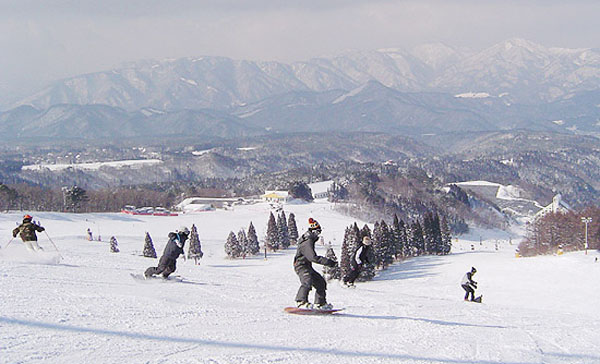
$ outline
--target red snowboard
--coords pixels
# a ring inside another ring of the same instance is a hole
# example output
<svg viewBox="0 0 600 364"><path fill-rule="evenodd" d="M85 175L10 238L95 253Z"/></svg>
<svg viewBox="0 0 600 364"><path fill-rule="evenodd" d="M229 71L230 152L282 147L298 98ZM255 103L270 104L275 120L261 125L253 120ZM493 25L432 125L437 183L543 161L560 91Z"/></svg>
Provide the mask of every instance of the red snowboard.
<svg viewBox="0 0 600 364"><path fill-rule="evenodd" d="M335 313L343 310L343 308L327 310L311 309L303 308L291 307L287 307L283 309L285 312L293 314L306 315L324 315L333 314Z"/></svg>

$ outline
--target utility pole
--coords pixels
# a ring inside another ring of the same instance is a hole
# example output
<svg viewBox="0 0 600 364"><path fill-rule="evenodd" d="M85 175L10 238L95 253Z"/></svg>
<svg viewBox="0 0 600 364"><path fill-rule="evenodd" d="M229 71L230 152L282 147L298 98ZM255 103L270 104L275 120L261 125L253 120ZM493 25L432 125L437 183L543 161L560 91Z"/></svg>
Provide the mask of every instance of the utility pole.
<svg viewBox="0 0 600 364"><path fill-rule="evenodd" d="M585 224L585 255L587 255L588 245L588 223L590 223L592 222L592 218L590 217L581 217L581 221Z"/></svg>

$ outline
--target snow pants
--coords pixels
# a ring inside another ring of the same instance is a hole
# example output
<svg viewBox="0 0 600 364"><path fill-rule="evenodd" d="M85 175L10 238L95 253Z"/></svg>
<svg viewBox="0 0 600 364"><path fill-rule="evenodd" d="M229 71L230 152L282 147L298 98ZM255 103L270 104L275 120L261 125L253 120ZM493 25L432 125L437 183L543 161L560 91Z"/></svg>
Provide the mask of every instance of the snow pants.
<svg viewBox="0 0 600 364"><path fill-rule="evenodd" d="M326 280L309 265L299 265L294 268L296 273L299 277L301 284L296 296L296 302L308 302L308 295L313 286L316 290L314 303L318 305L327 303L326 298Z"/></svg>
<svg viewBox="0 0 600 364"><path fill-rule="evenodd" d="M160 275L161 273L163 277L166 278L172 273L176 270L176 260L168 257L162 256L159 261L159 265L156 267L150 267L144 272L145 276Z"/></svg>
<svg viewBox="0 0 600 364"><path fill-rule="evenodd" d="M23 242L28 250L33 251L42 251L43 249L39 246L37 241L36 240L33 240L29 241L25 241Z"/></svg>
<svg viewBox="0 0 600 364"><path fill-rule="evenodd" d="M352 269L344 281L345 282L349 284L354 284L355 281L359 275L361 271L362 267L363 266L355 263L353 264L352 265Z"/></svg>
<svg viewBox="0 0 600 364"><path fill-rule="evenodd" d="M465 284L461 287L466 291L465 295L464 300L467 300L470 294L471 297L470 300L473 301L474 299L474 290L470 285L466 284Z"/></svg>

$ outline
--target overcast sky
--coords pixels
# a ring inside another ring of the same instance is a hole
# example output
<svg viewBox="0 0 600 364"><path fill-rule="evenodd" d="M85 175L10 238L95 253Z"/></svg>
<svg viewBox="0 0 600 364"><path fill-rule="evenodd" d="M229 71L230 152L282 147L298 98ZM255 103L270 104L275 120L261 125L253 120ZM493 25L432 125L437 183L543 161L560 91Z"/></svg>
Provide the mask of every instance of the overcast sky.
<svg viewBox="0 0 600 364"><path fill-rule="evenodd" d="M600 1L594 0L405 0L306 0L300 1L280 0L0 0L0 105L15 97L24 95L54 80L78 74L103 70L117 66L122 62L150 58L170 58L205 55L218 55L236 58L289 61L305 60L315 56L336 53L345 49L409 48L418 44L430 42L443 42L449 45L482 49L509 38L520 37L545 45L574 48L587 47L600 47Z"/></svg>

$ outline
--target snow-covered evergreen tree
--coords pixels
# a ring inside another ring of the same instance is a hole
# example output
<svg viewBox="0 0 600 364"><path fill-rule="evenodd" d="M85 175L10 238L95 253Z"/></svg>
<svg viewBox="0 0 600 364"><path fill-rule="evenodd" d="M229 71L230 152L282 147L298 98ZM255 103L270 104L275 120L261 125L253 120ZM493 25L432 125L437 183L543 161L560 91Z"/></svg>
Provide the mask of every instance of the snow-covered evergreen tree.
<svg viewBox="0 0 600 364"><path fill-rule="evenodd" d="M339 265L338 260L333 249L330 244L327 250L326 255L327 258L336 262L336 264L334 267L330 267L324 266L323 270L323 274L326 280L339 279L340 279L341 275L341 270Z"/></svg>
<svg viewBox="0 0 600 364"><path fill-rule="evenodd" d="M397 248L400 255L400 258L404 258L409 256L410 255L407 235L407 231L405 222L401 219L398 223L398 248Z"/></svg>
<svg viewBox="0 0 600 364"><path fill-rule="evenodd" d="M441 253L444 254L449 254L451 250L452 245L451 241L452 241L451 231L448 224L446 219L445 216L443 216L440 223L440 229L442 245Z"/></svg>
<svg viewBox="0 0 600 364"><path fill-rule="evenodd" d="M361 240L366 236L368 236L370 238L372 238L372 234L371 230L367 224L365 224L360 230L360 232L359 237L360 237L359 241L363 241Z"/></svg>
<svg viewBox="0 0 600 364"><path fill-rule="evenodd" d="M143 256L145 257L156 258L157 256L153 243L152 239L149 233L147 231L145 237L145 242L143 252Z"/></svg>
<svg viewBox="0 0 600 364"><path fill-rule="evenodd" d="M229 235L225 244L225 251L228 257L232 258L236 258L240 257L242 250L235 233L232 230Z"/></svg>
<svg viewBox="0 0 600 364"><path fill-rule="evenodd" d="M120 251L118 247L118 243L116 238L113 236L111 236L110 241L110 252L114 253L118 253Z"/></svg>
<svg viewBox="0 0 600 364"><path fill-rule="evenodd" d="M339 264L341 276L342 279L347 279L352 269L351 262L358 247L360 232L356 224L356 223L345 229L344 239L342 243L341 258Z"/></svg>
<svg viewBox="0 0 600 364"><path fill-rule="evenodd" d="M277 222L278 234L280 245L282 249L287 249L290 245L290 241L288 229L288 225L286 217L285 212L282 210L280 214L278 215Z"/></svg>
<svg viewBox="0 0 600 364"><path fill-rule="evenodd" d="M248 253L252 255L257 255L260 251L260 246L256 232L252 222L250 222L247 235L248 243Z"/></svg>
<svg viewBox="0 0 600 364"><path fill-rule="evenodd" d="M247 254L248 256L249 254L249 249L248 240L245 231L242 229L240 229L237 236L238 242L240 246L241 250L241 256L245 258Z"/></svg>
<svg viewBox="0 0 600 364"><path fill-rule="evenodd" d="M290 213L288 219L288 228L290 243L292 245L296 245L299 237L296 221L294 213Z"/></svg>
<svg viewBox="0 0 600 364"><path fill-rule="evenodd" d="M435 235L433 223L433 218L431 213L427 212L423 219L423 254L432 254L435 250Z"/></svg>
<svg viewBox="0 0 600 364"><path fill-rule="evenodd" d="M376 221L374 225L373 231L372 244L372 248L374 255L374 264L377 268L381 268L383 266L385 251L385 245L384 238L380 222Z"/></svg>
<svg viewBox="0 0 600 364"><path fill-rule="evenodd" d="M267 231L265 239L265 245L269 250L276 251L279 249L279 234L276 223L275 218L271 211L267 227Z"/></svg>
<svg viewBox="0 0 600 364"><path fill-rule="evenodd" d="M383 259L382 264L383 268L385 268L394 262L395 256L395 245L393 239L392 233L390 229L383 219L380 224L380 228L382 233L382 240L383 238L382 244L383 256L382 254Z"/></svg>
<svg viewBox="0 0 600 364"><path fill-rule="evenodd" d="M416 252L416 255L420 255L424 254L424 240L422 226L418 220L414 221L411 227L411 245Z"/></svg>
<svg viewBox="0 0 600 364"><path fill-rule="evenodd" d="M194 262L197 266L199 259L203 258L203 253L201 247L201 242L197 231L197 227L193 223L191 230L190 236L190 240L188 252L188 259L194 259Z"/></svg>
<svg viewBox="0 0 600 364"><path fill-rule="evenodd" d="M390 226L390 230L392 237L394 246L394 250L395 254L394 259L397 260L401 257L403 250L402 244L401 233L400 221L396 213L394 212L392 225Z"/></svg>

